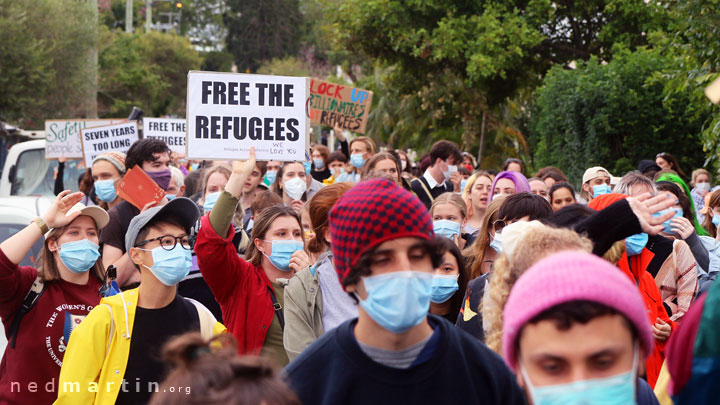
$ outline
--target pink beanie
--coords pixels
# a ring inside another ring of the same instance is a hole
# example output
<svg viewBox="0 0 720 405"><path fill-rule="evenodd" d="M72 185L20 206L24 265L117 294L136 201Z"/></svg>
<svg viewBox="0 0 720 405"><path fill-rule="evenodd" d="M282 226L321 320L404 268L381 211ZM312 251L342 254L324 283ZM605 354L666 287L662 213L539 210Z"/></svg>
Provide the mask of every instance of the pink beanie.
<svg viewBox="0 0 720 405"><path fill-rule="evenodd" d="M563 303L579 300L595 302L614 309L626 317L635 327L646 357L654 345L645 305L638 289L619 269L603 259L588 253L576 251L566 251L551 255L536 263L525 272L513 286L503 312L503 331L502 342L504 359L511 369L517 365L516 341L519 332L527 322L544 311Z"/></svg>

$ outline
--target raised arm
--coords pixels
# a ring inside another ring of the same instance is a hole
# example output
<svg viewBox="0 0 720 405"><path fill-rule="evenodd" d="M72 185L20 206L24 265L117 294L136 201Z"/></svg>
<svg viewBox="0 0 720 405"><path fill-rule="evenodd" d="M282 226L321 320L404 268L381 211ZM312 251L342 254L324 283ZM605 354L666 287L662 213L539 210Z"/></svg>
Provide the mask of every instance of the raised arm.
<svg viewBox="0 0 720 405"><path fill-rule="evenodd" d="M49 229L63 227L73 221L81 212L76 212L68 216L67 212L84 197L82 192L71 193L70 190L65 190L57 196L54 202L38 222L33 222L17 233L4 241L0 243L0 247L10 261L15 264L19 264L37 240L43 236ZM41 229L42 223L46 224L48 229Z"/></svg>

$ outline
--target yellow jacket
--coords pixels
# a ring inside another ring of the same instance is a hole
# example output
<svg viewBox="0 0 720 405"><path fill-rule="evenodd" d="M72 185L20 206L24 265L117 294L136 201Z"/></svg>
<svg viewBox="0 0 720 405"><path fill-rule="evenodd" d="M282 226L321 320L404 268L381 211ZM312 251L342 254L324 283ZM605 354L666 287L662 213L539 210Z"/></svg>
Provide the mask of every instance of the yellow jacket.
<svg viewBox="0 0 720 405"><path fill-rule="evenodd" d="M66 351L58 382L58 398L54 404L114 404L121 388L128 360L134 319L138 298L138 289L133 289L103 299L74 330ZM209 310L196 301L191 300L198 310L202 336L207 339L215 335L225 332L226 328L213 317Z"/></svg>

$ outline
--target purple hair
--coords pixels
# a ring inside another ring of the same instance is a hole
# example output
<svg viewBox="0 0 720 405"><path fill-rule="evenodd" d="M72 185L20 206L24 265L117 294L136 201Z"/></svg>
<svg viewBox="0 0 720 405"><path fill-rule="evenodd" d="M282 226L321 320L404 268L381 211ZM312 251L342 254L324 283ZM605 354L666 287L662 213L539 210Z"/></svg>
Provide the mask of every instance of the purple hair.
<svg viewBox="0 0 720 405"><path fill-rule="evenodd" d="M498 174L495 178L491 187L489 199L492 200L494 196L494 191L498 180L505 178L509 179L515 184L516 193L525 192L530 192L531 190L529 183L527 179L522 173L513 171L505 171Z"/></svg>

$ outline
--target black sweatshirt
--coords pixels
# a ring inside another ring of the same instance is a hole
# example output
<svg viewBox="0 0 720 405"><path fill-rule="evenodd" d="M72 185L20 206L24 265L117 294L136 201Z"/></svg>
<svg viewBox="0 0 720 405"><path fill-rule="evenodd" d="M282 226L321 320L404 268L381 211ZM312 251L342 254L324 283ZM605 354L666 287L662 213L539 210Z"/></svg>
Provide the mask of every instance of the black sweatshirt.
<svg viewBox="0 0 720 405"><path fill-rule="evenodd" d="M469 335L457 329L450 323L439 317L428 315L428 322L441 337L431 358L424 362L406 369L396 369L374 362L360 349L353 332L357 319L350 320L327 333L309 347L285 369L289 384L304 405L338 404L525 404L525 398L515 379L500 357Z"/></svg>

